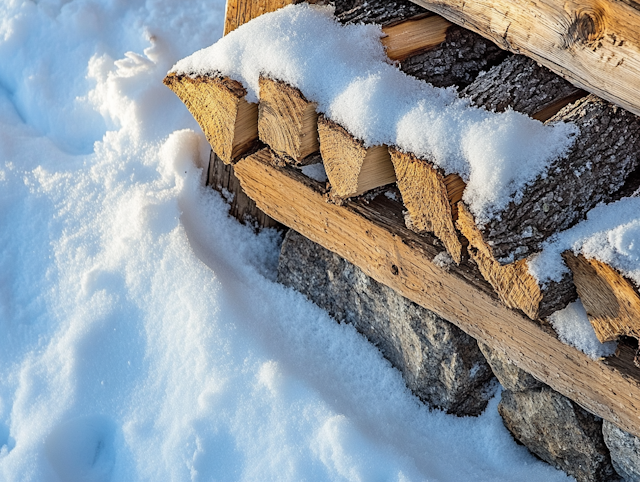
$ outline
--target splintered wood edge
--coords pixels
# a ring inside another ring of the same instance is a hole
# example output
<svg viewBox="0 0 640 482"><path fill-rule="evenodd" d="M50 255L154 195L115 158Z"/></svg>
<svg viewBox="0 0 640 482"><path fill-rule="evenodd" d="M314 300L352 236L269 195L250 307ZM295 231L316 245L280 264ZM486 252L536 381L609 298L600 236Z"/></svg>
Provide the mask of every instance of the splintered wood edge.
<svg viewBox="0 0 640 482"><path fill-rule="evenodd" d="M338 197L347 198L358 194L358 180L362 166L368 150L341 126L321 115L318 119L318 131L320 142L320 149L326 173L332 188L332 194Z"/></svg>
<svg viewBox="0 0 640 482"><path fill-rule="evenodd" d="M445 41L448 28L453 24L439 15L431 15L418 18L408 19L402 22L386 27L382 29L386 36L381 39L382 43L386 50L387 55L391 60L402 61L409 57L422 53L435 48Z"/></svg>
<svg viewBox="0 0 640 482"><path fill-rule="evenodd" d="M213 149L225 163L230 163L250 149L257 137L257 105L248 103L245 98L247 92L240 83L227 77L211 76L198 76L193 78L189 76L171 73L165 77L163 82L176 94L189 110L200 126Z"/></svg>
<svg viewBox="0 0 640 482"><path fill-rule="evenodd" d="M305 158L319 149L317 120L316 103L308 101L301 91L281 81L261 76L259 80L260 90L260 97L258 127L260 140L269 145L273 150L286 159L291 158L297 165Z"/></svg>
<svg viewBox="0 0 640 482"><path fill-rule="evenodd" d="M421 160L411 153L406 153L394 148L389 149L398 180L397 184L410 217L412 228L418 232L426 231L434 233L443 243L445 247L456 263L461 263L463 247L454 224L454 220L457 216L457 208L452 202L452 196L454 203L461 199L464 183L458 176L452 175L445 177L427 161ZM462 184L461 191L455 178L459 179ZM452 193L448 192L450 184Z"/></svg>
<svg viewBox="0 0 640 482"><path fill-rule="evenodd" d="M563 257L572 272L574 283L593 327L599 340L603 343L609 341L616 340L622 335L640 338L640 297L631 282L611 267L595 259L588 259L582 255L575 256L571 251L563 252Z"/></svg>
<svg viewBox="0 0 640 482"><path fill-rule="evenodd" d="M396 182L396 176L394 168L392 164L387 146L374 146L366 149L366 153L358 176L356 196L373 189Z"/></svg>
<svg viewBox="0 0 640 482"><path fill-rule="evenodd" d="M454 323L470 335L504 354L516 365L592 412L636 436L640 436L640 383L632 363L633 353L620 352L624 359L615 358L608 362L593 360L574 348L564 344L538 324L507 308L480 286L476 275L466 275L458 268L442 269L431 261L438 251L422 237L412 233L403 226L400 203L392 214L355 201L339 206L324 201L322 185L289 168L280 168L269 165L270 153L264 150L238 161L234 167L243 189L268 215L355 264L371 277L395 290L402 295Z"/></svg>

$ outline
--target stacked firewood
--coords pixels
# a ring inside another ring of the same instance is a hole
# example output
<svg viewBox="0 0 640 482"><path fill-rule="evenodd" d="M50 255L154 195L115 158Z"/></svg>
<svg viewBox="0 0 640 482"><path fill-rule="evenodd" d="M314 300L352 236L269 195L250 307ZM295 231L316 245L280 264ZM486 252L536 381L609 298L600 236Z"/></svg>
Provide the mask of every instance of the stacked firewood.
<svg viewBox="0 0 640 482"><path fill-rule="evenodd" d="M335 10L341 22L380 22L387 36L382 40L388 55L406 73L441 87L455 86L474 105L496 111L512 109L549 124L571 122L579 127L578 137L566 156L554 160L548 170L527 185L521 198L508 204L488 222L479 223L462 200L466 186L460 175L443 173L431 160L389 145L367 146L344 127L317 112L316 106L304 93L276 78L260 77L259 104L246 102L247 90L236 80L226 77L191 77L171 74L164 80L196 117L220 162L230 165L266 146L276 163L298 167L317 162L320 154L331 187L327 199L333 202L364 195L370 191L396 182L406 210L406 226L417 233L437 236L455 263L472 259L505 306L520 310L533 320L543 319L580 297L601 342L624 336L640 337L640 296L635 285L613 268L598 261L566 252L564 258L571 271L559 280L542 284L530 273L528 260L540 251L545 240L583 220L593 207L629 196L640 187L640 119L622 108L580 89L525 56L507 54L491 42L418 7L403 10L388 2L361 3L353 8Z"/></svg>

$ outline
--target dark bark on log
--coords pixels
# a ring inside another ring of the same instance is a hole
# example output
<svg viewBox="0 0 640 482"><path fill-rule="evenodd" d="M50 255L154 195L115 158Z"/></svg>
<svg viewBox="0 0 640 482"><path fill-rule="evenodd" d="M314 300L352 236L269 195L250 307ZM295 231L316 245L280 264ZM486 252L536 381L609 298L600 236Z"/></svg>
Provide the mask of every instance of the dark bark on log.
<svg viewBox="0 0 640 482"><path fill-rule="evenodd" d="M544 118L536 117L540 120L545 121L559 111L564 105L588 94L529 58L519 55L514 55L480 76L460 93L464 96L469 97L474 105L483 106L489 111L501 112L510 107L515 111L524 113L531 116L543 112L549 112ZM556 111L548 111L554 107Z"/></svg>
<svg viewBox="0 0 640 482"><path fill-rule="evenodd" d="M382 0L367 1L365 0L335 0L335 14L341 23L345 24L358 23L370 24L373 23L385 26L394 24L411 17L424 14L430 14L429 11L407 0L386 1Z"/></svg>
<svg viewBox="0 0 640 482"><path fill-rule="evenodd" d="M509 54L499 48L492 42L472 32L454 25L447 32L447 38L438 48L412 57L401 63L400 67L403 72L430 83L437 87L446 87L454 85L462 88L472 83L479 73L487 70L503 61Z"/></svg>
<svg viewBox="0 0 640 482"><path fill-rule="evenodd" d="M570 153L564 158L553 161L547 171L539 176L524 189L522 199L519 203L512 202L481 229L483 238L491 248L493 256L503 264L524 258L541 250L541 243L553 234L569 228L586 217L587 212L601 202L612 202L637 189L637 170L640 163L640 119L627 111L597 97L590 95L566 107L547 122L574 122L580 129L580 133Z"/></svg>
<svg viewBox="0 0 640 482"><path fill-rule="evenodd" d="M230 205L229 215L239 220L241 223L250 225L257 229L273 227L279 229L284 229L284 226L267 215L257 207L255 202L245 194L240 185L238 178L235 176L232 165L224 163L212 150L210 155L210 159L208 172L207 185L211 187L222 194Z"/></svg>

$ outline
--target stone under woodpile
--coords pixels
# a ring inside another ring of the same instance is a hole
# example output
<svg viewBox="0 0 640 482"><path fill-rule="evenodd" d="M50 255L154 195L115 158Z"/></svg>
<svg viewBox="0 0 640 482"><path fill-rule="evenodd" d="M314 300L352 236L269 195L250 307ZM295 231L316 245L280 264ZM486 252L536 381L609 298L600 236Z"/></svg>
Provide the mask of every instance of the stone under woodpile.
<svg viewBox="0 0 640 482"><path fill-rule="evenodd" d="M604 440L610 451L613 465L617 472L625 482L640 482L640 439L624 431L613 424L605 420L603 423L603 428Z"/></svg>
<svg viewBox="0 0 640 482"><path fill-rule="evenodd" d="M372 279L351 263L290 229L283 243L278 270L278 281L301 292L340 322L351 324L380 349L382 353L402 374L408 386L418 397L429 405L457 415L477 415L483 411L495 390L495 379L475 340L457 327L428 310L408 300L386 286Z"/></svg>

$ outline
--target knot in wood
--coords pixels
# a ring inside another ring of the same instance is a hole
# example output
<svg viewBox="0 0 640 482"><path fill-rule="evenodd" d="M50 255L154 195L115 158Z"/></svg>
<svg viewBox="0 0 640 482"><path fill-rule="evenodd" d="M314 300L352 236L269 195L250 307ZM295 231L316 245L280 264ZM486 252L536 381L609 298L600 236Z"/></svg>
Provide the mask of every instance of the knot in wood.
<svg viewBox="0 0 640 482"><path fill-rule="evenodd" d="M398 268L394 263L391 267L391 273L395 276L397 276L399 274L399 270Z"/></svg>
<svg viewBox="0 0 640 482"><path fill-rule="evenodd" d="M591 47L597 47L600 40L604 37L605 25L605 16L604 11L597 9L583 9L573 13L569 24L564 42L564 48L569 49L580 45Z"/></svg>

